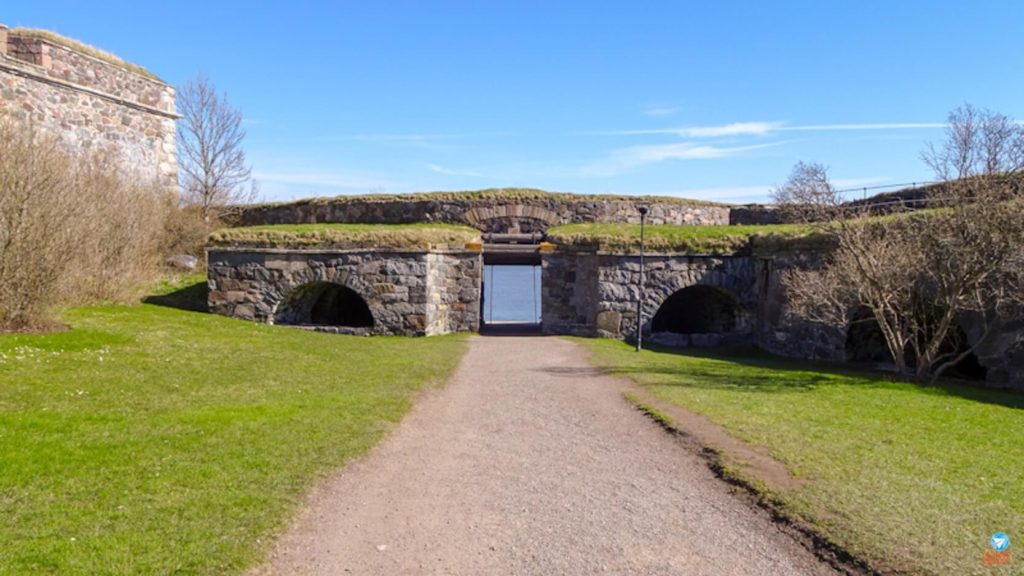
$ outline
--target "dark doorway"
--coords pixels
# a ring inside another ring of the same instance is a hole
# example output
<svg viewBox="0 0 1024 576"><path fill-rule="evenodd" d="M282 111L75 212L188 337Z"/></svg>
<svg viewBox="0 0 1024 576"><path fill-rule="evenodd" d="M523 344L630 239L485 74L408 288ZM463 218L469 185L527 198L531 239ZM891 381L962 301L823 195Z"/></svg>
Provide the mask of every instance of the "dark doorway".
<svg viewBox="0 0 1024 576"><path fill-rule="evenodd" d="M280 304L274 321L279 324L350 327L359 328L373 326L374 322L372 314L365 300L352 289L336 284L324 282L315 282L296 289Z"/></svg>
<svg viewBox="0 0 1024 576"><path fill-rule="evenodd" d="M659 308L652 321L652 332L665 332L681 334L697 334L728 333L736 331L738 324L739 302L726 291L717 287L698 285L682 289L672 294Z"/></svg>

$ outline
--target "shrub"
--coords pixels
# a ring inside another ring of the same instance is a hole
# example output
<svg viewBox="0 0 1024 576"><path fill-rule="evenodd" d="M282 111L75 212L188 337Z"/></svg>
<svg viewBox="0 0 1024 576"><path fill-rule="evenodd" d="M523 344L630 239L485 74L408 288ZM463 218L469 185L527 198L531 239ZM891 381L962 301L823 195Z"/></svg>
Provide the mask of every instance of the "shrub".
<svg viewBox="0 0 1024 576"><path fill-rule="evenodd" d="M5 117L0 120L0 331L45 328L47 310L57 303L80 303L91 300L115 300L124 298L142 277L154 270L168 206L168 193L126 170L115 150L68 151L55 136Z"/></svg>
<svg viewBox="0 0 1024 576"><path fill-rule="evenodd" d="M165 223L165 235L161 249L162 253L168 255L185 254L195 256L202 262L207 238L213 230L220 228L221 224L217 220L205 221L198 206L179 206L175 204L170 206Z"/></svg>

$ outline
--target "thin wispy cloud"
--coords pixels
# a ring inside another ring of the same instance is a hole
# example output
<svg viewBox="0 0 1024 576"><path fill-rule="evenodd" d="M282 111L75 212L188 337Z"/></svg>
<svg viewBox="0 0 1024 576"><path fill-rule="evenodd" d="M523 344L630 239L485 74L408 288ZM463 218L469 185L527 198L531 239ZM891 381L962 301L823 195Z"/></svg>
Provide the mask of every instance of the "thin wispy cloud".
<svg viewBox="0 0 1024 576"><path fill-rule="evenodd" d="M358 134L346 136L341 136L338 138L361 141L378 142L405 142L410 143L433 142L459 139L468 136L461 134L428 134L412 133L408 134L390 133L380 133L374 134Z"/></svg>
<svg viewBox="0 0 1024 576"><path fill-rule="evenodd" d="M253 173L253 178L262 183L288 184L289 188L302 187L326 188L335 189L342 192L377 190L393 188L396 182L368 174L362 174L354 172L325 172L307 171L286 172L261 171Z"/></svg>
<svg viewBox="0 0 1024 576"><path fill-rule="evenodd" d="M667 128L628 130L599 132L604 135L619 135L624 136L665 134L674 135L685 138L710 138L741 135L761 135L769 133L783 124L775 122L742 122L716 126Z"/></svg>
<svg viewBox="0 0 1024 576"><path fill-rule="evenodd" d="M634 146L613 150L607 158L584 166L580 173L587 176L609 176L621 174L636 168L669 160L700 160L725 158L756 150L779 146L787 142L781 141L753 145L728 147L686 142L658 145L646 145Z"/></svg>
<svg viewBox="0 0 1024 576"><path fill-rule="evenodd" d="M428 169L433 172L444 175L466 177L483 177L481 173L469 170L455 169L449 168L436 164L431 163L427 165Z"/></svg>
<svg viewBox="0 0 1024 576"><path fill-rule="evenodd" d="M662 106L648 107L644 112L645 115L653 117L661 117L673 115L679 112L680 108L676 107Z"/></svg>
<svg viewBox="0 0 1024 576"><path fill-rule="evenodd" d="M893 181L892 177L875 176L877 177L848 178L846 179L835 179L831 181L832 185L838 189L845 189L875 186L885 184Z"/></svg>
<svg viewBox="0 0 1024 576"><path fill-rule="evenodd" d="M828 124L796 126L782 126L777 131L787 131L791 132L804 131L857 131L880 130L907 130L930 129L938 129L947 127L947 123L862 123L858 124Z"/></svg>
<svg viewBox="0 0 1024 576"><path fill-rule="evenodd" d="M796 132L857 131L879 131L933 129L946 128L946 123L849 123L827 124L791 125L781 122L755 121L753 122L740 122L714 126L663 128L607 131L598 133L604 135L630 136L643 135L673 135L685 138L713 138L733 136L762 136L775 133Z"/></svg>

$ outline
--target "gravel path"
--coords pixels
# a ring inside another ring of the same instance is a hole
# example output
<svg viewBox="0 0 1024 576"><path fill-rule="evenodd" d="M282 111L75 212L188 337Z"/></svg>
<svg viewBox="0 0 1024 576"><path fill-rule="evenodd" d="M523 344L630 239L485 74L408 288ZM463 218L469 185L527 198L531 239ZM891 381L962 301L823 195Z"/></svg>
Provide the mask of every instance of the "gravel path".
<svg viewBox="0 0 1024 576"><path fill-rule="evenodd" d="M426 394L386 442L321 485L257 574L430 574L463 575L536 574L634 574L741 575L834 574L829 568L777 529L766 516L729 493L726 485L713 477L704 462L630 406L621 396L624 383L589 369L584 348L563 339L476 336L455 375L445 388Z"/></svg>

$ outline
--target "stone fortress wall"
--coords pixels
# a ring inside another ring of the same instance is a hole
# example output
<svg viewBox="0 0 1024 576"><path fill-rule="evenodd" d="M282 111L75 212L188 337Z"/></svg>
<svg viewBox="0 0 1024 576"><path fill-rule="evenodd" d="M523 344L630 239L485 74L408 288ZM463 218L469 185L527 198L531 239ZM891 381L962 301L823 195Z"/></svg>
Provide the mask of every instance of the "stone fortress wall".
<svg viewBox="0 0 1024 576"><path fill-rule="evenodd" d="M341 333L419 336L478 330L480 326L480 304L483 266L481 253L469 250L344 250L226 249L208 250L209 304L211 312L264 323L306 326ZM365 326L331 326L330 309L318 312L314 309L323 294L310 292L309 287L322 289L340 287L351 292L366 304L370 316Z"/></svg>
<svg viewBox="0 0 1024 576"><path fill-rule="evenodd" d="M511 194L504 198L499 190L493 195L426 194L405 198L399 196L334 198L261 205L244 208L237 223L242 226L283 224L324 223L402 224L407 223L434 222L471 225L485 232L541 232L554 225L577 223L639 223L638 206L649 207L647 222L653 225L662 224L729 225L730 207L725 205L682 201L665 198L605 198L583 195L533 192L520 196Z"/></svg>
<svg viewBox="0 0 1024 576"><path fill-rule="evenodd" d="M648 254L644 270L645 283L642 332L646 340L669 346L689 346L750 345L775 354L794 358L835 361L862 360L869 356L881 364L888 362L883 342L860 339L853 326L824 326L803 320L790 311L783 276L791 268L814 269L823 263L824 252L806 250L730 255ZM579 251L556 251L542 258L542 327L545 334L633 339L636 331L640 268L638 255ZM958 326L969 343L978 345L974 357L984 372L984 379L990 386L1024 390L1024 317L1008 317L984 340L979 342L980 327L976 318L966 315L958 319ZM689 325L676 330L665 330L658 317L664 312ZM682 306L672 311L671 299L677 298Z"/></svg>
<svg viewBox="0 0 1024 576"><path fill-rule="evenodd" d="M783 276L786 269L819 267L830 248L820 244L797 241L793 243L757 243L727 254L664 253L647 255L641 331L647 341L673 346L749 345L783 356L811 359L885 362L884 344L850 326L826 327L801 320L789 310ZM211 308L217 312L266 322L297 323L284 302L305 283L318 279L348 286L370 305L376 324L365 332L420 335L479 329L482 270L491 249L485 242L482 253L401 255L381 250L334 257L335 264L321 264L327 256L291 251L286 266L279 256L229 254L218 248L210 251ZM726 225L740 221L759 224L778 220L772 207L712 205L656 198L622 199L517 191L487 191L467 194L428 194L406 199L397 197L323 199L254 207L242 215L242 224L345 222L372 223L443 222L470 224L485 233L542 232L552 225L581 222L638 222L638 207L648 206L650 224L683 224ZM633 339L637 329L640 276L639 257L634 253L604 252L596 248L555 246L540 252L536 262L541 265L541 328L544 334ZM1009 318L993 337L979 345L975 358L987 382L994 386L1024 389L1024 320ZM958 327L969 342L976 343L979 331L971 317L963 317Z"/></svg>
<svg viewBox="0 0 1024 576"><path fill-rule="evenodd" d="M56 134L73 149L92 149L113 148L123 155L126 165L137 171L139 177L152 178L167 189L177 188L177 161L175 131L175 89L153 76L114 58L102 58L71 41L64 41L58 36L8 28L0 23L0 113L32 122L36 127Z"/></svg>

